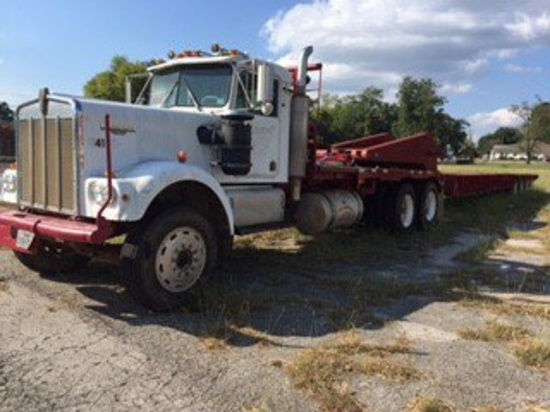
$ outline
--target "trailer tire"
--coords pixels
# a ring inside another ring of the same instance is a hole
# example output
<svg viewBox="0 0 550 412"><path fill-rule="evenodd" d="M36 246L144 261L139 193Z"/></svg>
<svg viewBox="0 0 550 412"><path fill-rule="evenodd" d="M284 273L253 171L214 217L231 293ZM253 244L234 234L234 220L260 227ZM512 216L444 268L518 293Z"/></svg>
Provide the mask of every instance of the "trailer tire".
<svg viewBox="0 0 550 412"><path fill-rule="evenodd" d="M392 230L400 232L409 232L414 228L417 215L417 205L416 194L413 187L410 183L402 183L395 188L390 199L390 223Z"/></svg>
<svg viewBox="0 0 550 412"><path fill-rule="evenodd" d="M89 262L90 258L79 254L69 249L59 246L47 244L42 244L34 254L30 254L14 251L15 256L24 266L33 271L43 274L51 275L52 274L73 272L84 266Z"/></svg>
<svg viewBox="0 0 550 412"><path fill-rule="evenodd" d="M146 224L141 225L130 231L122 251L122 260L121 269L129 290L135 300L153 310L161 312L173 310L187 304L193 303L217 261L218 250L213 228L209 220L192 209L180 206L166 210Z"/></svg>
<svg viewBox="0 0 550 412"><path fill-rule="evenodd" d="M440 199L438 187L434 182L429 182L423 185L419 200L418 217L417 219L419 230L427 230L437 222L440 210Z"/></svg>

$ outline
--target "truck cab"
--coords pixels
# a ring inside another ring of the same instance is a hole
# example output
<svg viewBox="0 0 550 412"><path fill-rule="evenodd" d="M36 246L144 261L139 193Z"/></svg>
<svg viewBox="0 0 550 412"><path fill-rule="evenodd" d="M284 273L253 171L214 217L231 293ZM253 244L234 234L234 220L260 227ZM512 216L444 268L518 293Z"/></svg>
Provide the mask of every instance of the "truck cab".
<svg viewBox="0 0 550 412"><path fill-rule="evenodd" d="M0 224L10 227L12 242L9 246L24 265L41 272L70 270L101 252L109 239L123 235L124 242L119 254L122 270L133 294L141 302L157 310L171 309L192 297L216 265L228 255L234 234L290 223L289 206L298 202L306 173L309 100L305 94L307 60L313 49L305 48L298 71L293 74L277 64L251 58L244 53L215 46L210 53L196 51L170 54L169 59L149 67L145 86L135 102L117 103L51 93L46 89L40 91L38 98L20 105L16 111L17 157L17 183L7 187L16 188L17 210L0 212ZM128 84L128 97L133 92Z"/></svg>
<svg viewBox="0 0 550 412"><path fill-rule="evenodd" d="M241 174L225 173L221 167L212 169L214 176L221 184L266 183L285 183L288 178L288 138L290 119L290 106L292 94L292 79L287 69L272 63L251 59L245 54L236 50L226 50L214 45L215 54L208 54L198 51L183 52L179 54L171 53L169 61L164 61L150 68L146 85L135 101L150 107L168 109L181 112L207 114L212 117L212 121L199 131L199 138L206 147L210 144L208 157L216 158L215 147L219 141L212 137L215 127L219 127L221 118L246 119L251 129L250 171Z"/></svg>

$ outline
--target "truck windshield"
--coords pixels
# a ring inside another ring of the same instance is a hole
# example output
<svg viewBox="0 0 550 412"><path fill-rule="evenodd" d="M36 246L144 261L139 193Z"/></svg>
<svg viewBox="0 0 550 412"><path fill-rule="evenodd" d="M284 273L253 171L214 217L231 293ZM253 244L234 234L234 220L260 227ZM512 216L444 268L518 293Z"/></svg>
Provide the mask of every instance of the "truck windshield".
<svg viewBox="0 0 550 412"><path fill-rule="evenodd" d="M226 105L228 101L232 77L232 68L228 65L194 65L176 68L177 70L156 73L152 79L149 104L152 106L163 107L172 107L176 106L185 107L222 107Z"/></svg>

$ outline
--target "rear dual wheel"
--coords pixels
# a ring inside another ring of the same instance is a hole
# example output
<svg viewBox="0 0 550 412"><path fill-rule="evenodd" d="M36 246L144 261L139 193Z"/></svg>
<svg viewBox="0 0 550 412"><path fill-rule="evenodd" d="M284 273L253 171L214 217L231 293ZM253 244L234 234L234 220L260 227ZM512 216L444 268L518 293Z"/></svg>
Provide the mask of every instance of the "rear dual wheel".
<svg viewBox="0 0 550 412"><path fill-rule="evenodd" d="M389 223L392 229L399 232L409 232L413 230L416 224L420 230L426 230L431 226L436 223L439 213L440 203L439 191L437 185L433 182L428 182L422 186L418 194L411 183L402 183L395 188L391 194L390 199Z"/></svg>
<svg viewBox="0 0 550 412"><path fill-rule="evenodd" d="M416 218L417 206L416 194L412 185L408 183L402 183L394 189L390 197L390 224L392 229L399 232L409 232L413 229Z"/></svg>
<svg viewBox="0 0 550 412"><path fill-rule="evenodd" d="M427 230L436 223L440 212L440 194L437 185L433 182L428 182L423 187L420 197L418 216L418 225L421 230Z"/></svg>

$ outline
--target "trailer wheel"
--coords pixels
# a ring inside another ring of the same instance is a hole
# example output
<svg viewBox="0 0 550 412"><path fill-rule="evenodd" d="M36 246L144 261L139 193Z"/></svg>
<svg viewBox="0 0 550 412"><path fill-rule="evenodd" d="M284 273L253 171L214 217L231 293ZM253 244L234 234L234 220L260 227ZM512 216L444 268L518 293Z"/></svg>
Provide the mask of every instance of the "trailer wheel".
<svg viewBox="0 0 550 412"><path fill-rule="evenodd" d="M420 198L418 214L418 225L421 230L426 230L434 224L436 223L438 217L440 204L439 193L438 189L435 183L429 181L423 188Z"/></svg>
<svg viewBox="0 0 550 412"><path fill-rule="evenodd" d="M404 183L398 186L391 197L390 221L392 229L401 232L409 232L415 225L417 205L415 192L411 184L407 183Z"/></svg>
<svg viewBox="0 0 550 412"><path fill-rule="evenodd" d="M42 244L34 254L28 254L14 251L16 258L25 266L31 270L43 274L48 274L72 272L84 266L89 262L90 258L63 247L49 244Z"/></svg>
<svg viewBox="0 0 550 412"><path fill-rule="evenodd" d="M122 252L122 270L130 292L138 302L156 311L169 311L191 302L197 295L217 260L217 245L212 226L206 218L189 208L178 207L167 210L148 223L137 228L129 233Z"/></svg>

